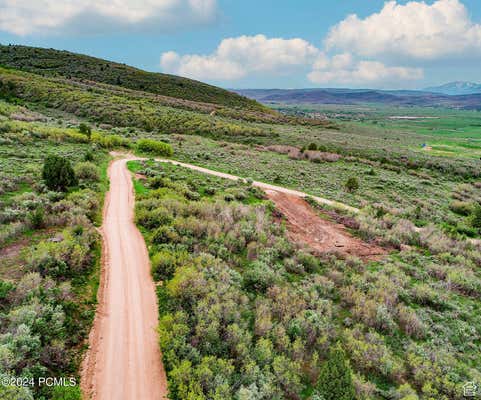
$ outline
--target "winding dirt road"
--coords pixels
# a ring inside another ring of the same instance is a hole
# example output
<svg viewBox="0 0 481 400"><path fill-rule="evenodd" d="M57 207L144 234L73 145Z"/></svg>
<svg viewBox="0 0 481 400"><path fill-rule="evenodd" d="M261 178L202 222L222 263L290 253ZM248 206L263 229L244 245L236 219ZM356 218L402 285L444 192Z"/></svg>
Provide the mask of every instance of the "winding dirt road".
<svg viewBox="0 0 481 400"><path fill-rule="evenodd" d="M130 174L126 166L127 159L120 159L112 162L109 168L110 188L104 209L104 222L102 227L103 241L103 267L97 314L89 340L90 347L82 367L82 389L86 398L93 400L159 400L167 398L167 382L161 359L157 333L158 317L157 303L154 284L151 277L148 252L143 238L133 222L134 208L134 192Z"/></svg>

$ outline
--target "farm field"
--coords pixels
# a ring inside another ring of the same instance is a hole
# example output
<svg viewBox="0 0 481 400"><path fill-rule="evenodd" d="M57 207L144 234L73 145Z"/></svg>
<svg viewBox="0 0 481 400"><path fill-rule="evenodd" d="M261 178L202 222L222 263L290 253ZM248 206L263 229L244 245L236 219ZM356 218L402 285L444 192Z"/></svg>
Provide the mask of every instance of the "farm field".
<svg viewBox="0 0 481 400"><path fill-rule="evenodd" d="M481 150L481 117L479 111L471 111L442 108L410 107L395 107L367 104L363 106L357 105L299 105L275 105L273 109L301 115L321 115L339 122L342 126L344 131L357 135L383 138L387 142L397 140L399 146L415 151L424 152L422 145L425 144L432 148L429 154L479 159Z"/></svg>
<svg viewBox="0 0 481 400"><path fill-rule="evenodd" d="M165 368L171 400L319 399L376 400L462 400L465 382L481 382L481 112L438 108L325 105L275 105L272 109L223 90L187 80L179 88L175 77L151 75L96 59L29 48L0 49L0 142L0 378L36 379L43 376L73 377L77 383L71 387L0 386L0 399L80 400L81 363L91 342L88 336L96 312L102 267L107 270L102 235L112 243L113 234L103 229L103 202L109 187L108 167L112 160L128 156L126 179L133 179L135 218L148 252L158 305L159 365ZM356 213L317 204L312 198L283 197L279 192L265 192L251 184L254 180L304 192L358 208ZM228 180L155 160L171 159L239 176L239 180ZM134 318L124 318L123 329L134 329ZM59 63L50 71L42 71L54 58ZM333 367L341 370L339 381L332 377ZM31 54L39 54L35 64L27 64Z"/></svg>

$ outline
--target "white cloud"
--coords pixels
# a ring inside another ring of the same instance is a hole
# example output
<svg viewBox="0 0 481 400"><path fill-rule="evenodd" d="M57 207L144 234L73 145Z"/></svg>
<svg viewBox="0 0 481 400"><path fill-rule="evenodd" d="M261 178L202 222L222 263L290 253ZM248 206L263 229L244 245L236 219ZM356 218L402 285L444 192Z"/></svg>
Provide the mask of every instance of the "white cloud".
<svg viewBox="0 0 481 400"><path fill-rule="evenodd" d="M166 52L161 55L160 64L163 71L201 80L216 81L233 81L253 75L285 75L311 69L307 77L312 83L330 85L346 84L359 85L397 84L422 78L424 70L417 68L411 68L396 66L389 66L377 61L359 61L351 53L347 52L331 56L321 51L307 41L300 39L267 38L263 35L243 36L223 40L212 54L204 55L191 54L181 55L172 51Z"/></svg>
<svg viewBox="0 0 481 400"><path fill-rule="evenodd" d="M350 51L358 55L366 57L381 56L406 56L419 59L434 59L445 56L464 54L474 51L481 54L481 25L472 22L465 6L458 0L438 0L431 4L421 1L411 1L403 5L393 1L386 2L382 10L378 13L373 14L364 19L360 19L357 15L350 15L331 29L325 41L326 49L331 50Z"/></svg>
<svg viewBox="0 0 481 400"><path fill-rule="evenodd" d="M246 72L242 66L234 62L214 56L209 56L189 55L181 56L174 52L170 51L162 54L161 59L161 65L164 71L191 78L200 79L235 80L245 76Z"/></svg>
<svg viewBox="0 0 481 400"><path fill-rule="evenodd" d="M17 35L42 34L51 34L69 32L93 33L114 30L151 30L162 31L189 25L204 24L211 22L215 19L217 12L217 5L216 0L71 0L0 0L0 29Z"/></svg>
<svg viewBox="0 0 481 400"><path fill-rule="evenodd" d="M332 69L344 69L352 65L353 61L352 55L349 53L342 53L344 54L335 55L332 59L329 64Z"/></svg>
<svg viewBox="0 0 481 400"><path fill-rule="evenodd" d="M316 70L320 69L324 69L328 67L330 62L330 61L328 57L325 53L320 53L317 58L316 58L312 67L312 68Z"/></svg>
<svg viewBox="0 0 481 400"><path fill-rule="evenodd" d="M411 68L396 66L389 66L377 61L363 61L355 62L349 53L335 56L330 60L326 60L324 64L315 64L313 70L308 75L308 79L314 83L324 85L351 85L358 86L367 85L371 86L386 85L393 87L404 84L408 81L412 81L422 79L424 75L423 70L418 68Z"/></svg>
<svg viewBox="0 0 481 400"><path fill-rule="evenodd" d="M311 65L319 54L319 50L305 40L297 38L293 39L269 38L263 35L243 36L234 38L223 39L213 54L206 55L185 55L181 56L174 52L163 53L161 57L161 66L164 71L197 79L218 80L234 80L242 78L250 74L286 74L294 70Z"/></svg>

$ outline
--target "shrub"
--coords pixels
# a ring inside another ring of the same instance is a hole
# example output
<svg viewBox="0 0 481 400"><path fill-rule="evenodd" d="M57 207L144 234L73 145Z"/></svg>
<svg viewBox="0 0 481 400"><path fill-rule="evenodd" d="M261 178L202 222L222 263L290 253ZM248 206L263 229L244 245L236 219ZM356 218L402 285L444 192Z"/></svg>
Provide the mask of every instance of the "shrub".
<svg viewBox="0 0 481 400"><path fill-rule="evenodd" d="M307 148L309 150L314 151L318 149L317 145L314 143L310 143Z"/></svg>
<svg viewBox="0 0 481 400"><path fill-rule="evenodd" d="M481 229L481 204L477 204L474 208L473 212L472 213L472 219L471 223L473 227L477 229Z"/></svg>
<svg viewBox="0 0 481 400"><path fill-rule="evenodd" d="M465 216L467 216L471 214L473 210L473 207L471 203L463 201L458 201L456 200L451 202L449 206L450 210L457 214Z"/></svg>
<svg viewBox="0 0 481 400"><path fill-rule="evenodd" d="M68 271L68 265L63 261L51 256L47 256L39 261L35 260L35 266L39 273L43 276L50 276L58 278L65 277Z"/></svg>
<svg viewBox="0 0 481 400"><path fill-rule="evenodd" d="M42 177L46 185L50 190L65 191L69 187L77 185L78 181L74 171L69 161L65 158L55 155L51 155L46 158L43 166Z"/></svg>
<svg viewBox="0 0 481 400"><path fill-rule="evenodd" d="M87 161L81 162L75 165L75 172L76 176L80 179L94 182L98 182L100 179L100 173L98 167L94 163Z"/></svg>
<svg viewBox="0 0 481 400"><path fill-rule="evenodd" d="M148 229L154 229L162 225L170 224L172 221L172 217L167 209L162 207L158 207L153 210L149 210L141 208L136 211L136 222L142 226Z"/></svg>
<svg viewBox="0 0 481 400"><path fill-rule="evenodd" d="M2 300L2 301L7 298L7 295L14 289L14 285L9 282L8 282L1 280L0 281L0 300Z"/></svg>
<svg viewBox="0 0 481 400"><path fill-rule="evenodd" d="M153 232L151 241L156 244L163 244L171 242L175 243L180 241L180 238L176 231L171 227L169 226L161 226Z"/></svg>
<svg viewBox="0 0 481 400"><path fill-rule="evenodd" d="M59 385L61 386L55 386L53 390L52 399L53 400L81 400L82 398L81 392L79 386L63 386Z"/></svg>
<svg viewBox="0 0 481 400"><path fill-rule="evenodd" d="M349 177L347 181L346 182L345 187L348 192L352 192L356 191L359 187L359 180L355 177Z"/></svg>
<svg viewBox="0 0 481 400"><path fill-rule="evenodd" d="M200 200L201 197L199 193L194 191L188 190L186 191L185 191L184 195L188 200L195 201Z"/></svg>
<svg viewBox="0 0 481 400"><path fill-rule="evenodd" d="M164 280L172 278L177 267L182 263L188 258L188 254L184 252L173 252L164 250L154 254L152 258L152 273L154 276L155 280Z"/></svg>
<svg viewBox="0 0 481 400"><path fill-rule="evenodd" d="M244 286L248 289L254 291L265 292L268 288L274 284L277 278L276 273L271 269L264 263L257 260L244 274Z"/></svg>
<svg viewBox="0 0 481 400"><path fill-rule="evenodd" d="M88 151L85 153L84 160L84 161L88 161L90 162L94 161L94 155L92 151Z"/></svg>
<svg viewBox="0 0 481 400"><path fill-rule="evenodd" d="M102 135L97 132L92 132L92 141L99 144L101 147L109 149L117 147L130 147L130 143L129 139L122 137L118 135Z"/></svg>
<svg viewBox="0 0 481 400"><path fill-rule="evenodd" d="M43 228L45 224L45 215L44 210L42 207L38 207L28 215L28 219L32 227L32 228L37 229Z"/></svg>
<svg viewBox="0 0 481 400"><path fill-rule="evenodd" d="M207 187L206 189L205 187L204 193L207 195L211 196L215 194L216 192L216 188L214 187Z"/></svg>
<svg viewBox="0 0 481 400"><path fill-rule="evenodd" d="M90 141L92 133L91 127L84 123L81 123L79 126L79 132L87 136Z"/></svg>
<svg viewBox="0 0 481 400"><path fill-rule="evenodd" d="M224 197L224 201L229 202L231 202L235 200L235 197L231 194L225 194Z"/></svg>
<svg viewBox="0 0 481 400"><path fill-rule="evenodd" d="M149 139L142 139L137 142L137 147L139 151L154 154L160 156L165 156L169 157L173 155L173 150L172 146L166 143Z"/></svg>

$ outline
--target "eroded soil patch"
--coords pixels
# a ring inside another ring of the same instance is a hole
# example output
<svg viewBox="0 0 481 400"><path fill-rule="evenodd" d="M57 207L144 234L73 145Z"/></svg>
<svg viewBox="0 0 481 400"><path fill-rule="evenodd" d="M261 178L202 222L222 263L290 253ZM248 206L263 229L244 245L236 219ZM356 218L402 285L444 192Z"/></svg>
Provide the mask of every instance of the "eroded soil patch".
<svg viewBox="0 0 481 400"><path fill-rule="evenodd" d="M363 259L372 260L378 259L387 253L386 249L372 243L365 242L349 233L344 225L321 218L309 204L303 199L297 196L266 189L266 194L269 199L274 202L278 210L285 218L287 223L288 237L293 241L297 243L306 245L319 254L335 253L343 255L350 255L359 257Z"/></svg>

